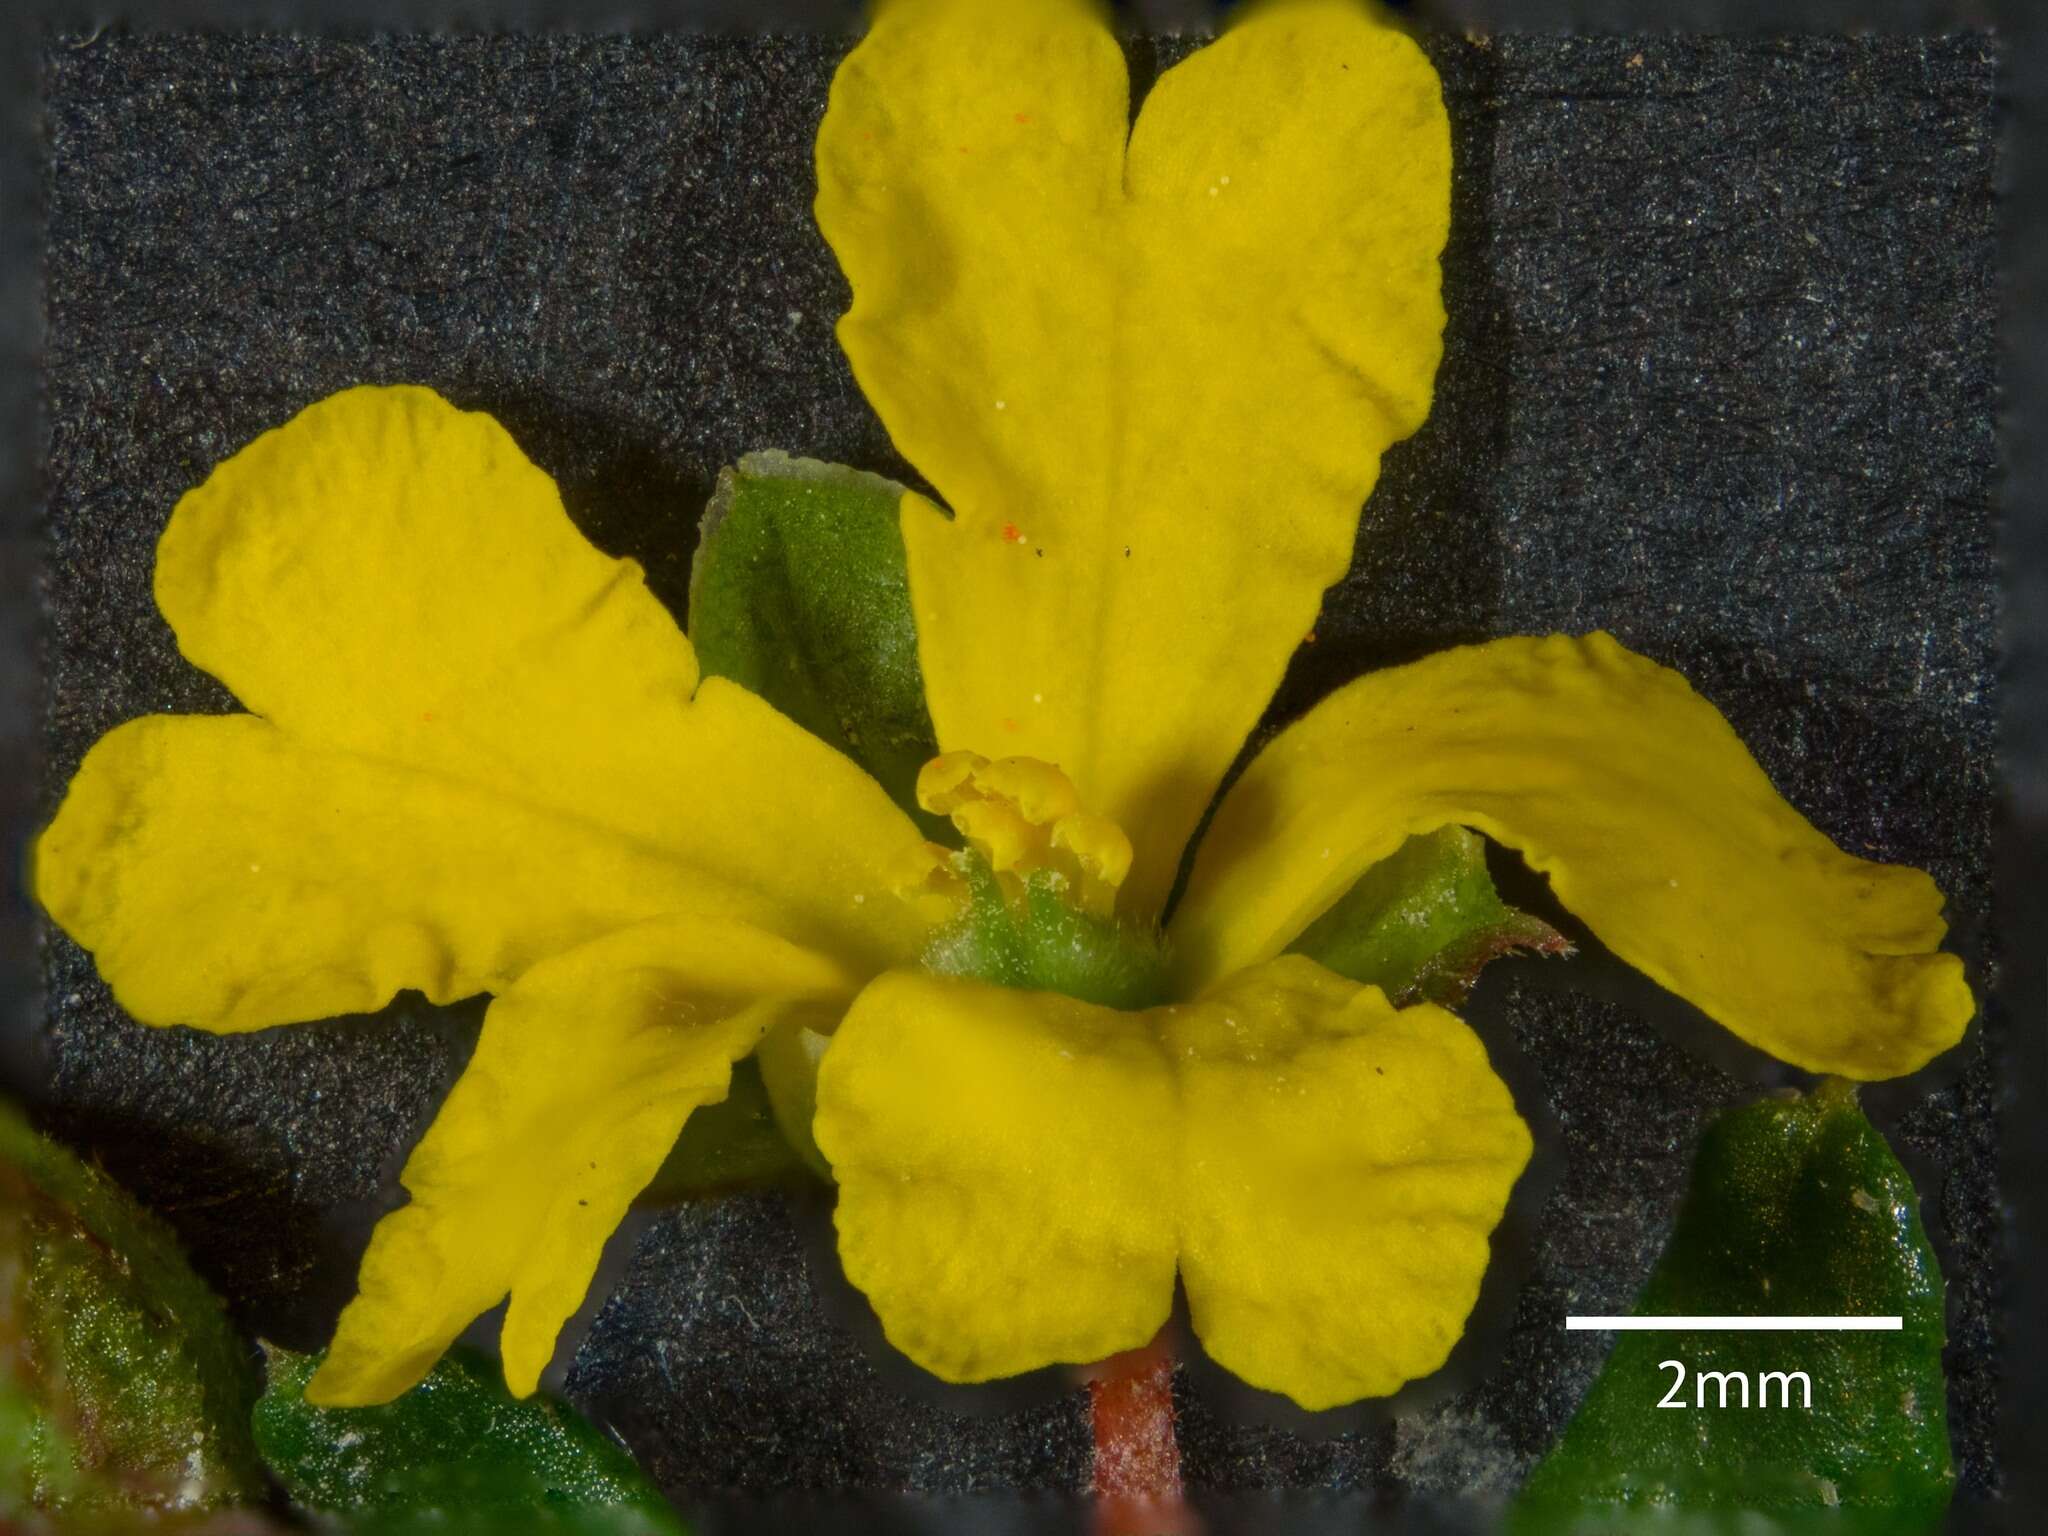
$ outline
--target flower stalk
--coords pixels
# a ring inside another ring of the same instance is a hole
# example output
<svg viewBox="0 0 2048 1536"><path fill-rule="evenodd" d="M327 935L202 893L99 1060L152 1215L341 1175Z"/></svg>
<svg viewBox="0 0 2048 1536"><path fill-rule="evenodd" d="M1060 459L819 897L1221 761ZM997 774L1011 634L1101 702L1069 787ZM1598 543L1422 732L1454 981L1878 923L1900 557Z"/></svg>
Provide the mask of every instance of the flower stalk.
<svg viewBox="0 0 2048 1536"><path fill-rule="evenodd" d="M1087 1370L1094 1455L1090 1491L1095 1501L1094 1536L1196 1536L1202 1528L1184 1497L1172 1394L1173 1358L1164 1330L1146 1346L1116 1355Z"/></svg>

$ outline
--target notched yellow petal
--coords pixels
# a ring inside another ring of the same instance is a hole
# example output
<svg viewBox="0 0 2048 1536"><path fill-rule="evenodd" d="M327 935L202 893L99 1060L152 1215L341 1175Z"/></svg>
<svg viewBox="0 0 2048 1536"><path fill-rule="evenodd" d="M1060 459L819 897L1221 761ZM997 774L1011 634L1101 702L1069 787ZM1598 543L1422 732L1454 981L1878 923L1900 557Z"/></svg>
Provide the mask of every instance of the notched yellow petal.
<svg viewBox="0 0 2048 1536"><path fill-rule="evenodd" d="M1506 640L1452 651L1362 678L1332 695L1268 745L1224 798L1201 847L1171 933L1183 983L1193 985L1279 952L1371 865L1413 834L1462 823L1518 849L1613 951L1754 1045L1807 1070L1866 1080L1909 1073L1959 1041L1975 1009L1959 958L1936 951L1945 930L1940 892L1922 871L1864 861L1838 849L1780 796L1725 720L1676 673L1631 653L1604 635Z"/></svg>
<svg viewBox="0 0 2048 1536"><path fill-rule="evenodd" d="M1381 454L1427 413L1443 327L1438 258L1448 231L1450 146L1439 82L1420 48L1366 5L1337 0L1245 5L1222 37L1159 77L1132 129L1124 58L1097 5L894 0L838 72L818 142L818 219L853 287L839 334L859 382L905 455L931 480L953 515L906 495L902 520L927 698L942 747L1004 747L1065 769L1086 805L1126 829L1135 850L1120 905L1137 919L1156 917L1175 879L1182 848L1316 613L1324 587L1342 575Z"/></svg>
<svg viewBox="0 0 2048 1536"><path fill-rule="evenodd" d="M403 1171L412 1202L380 1221L363 1261L358 1295L344 1311L326 1361L308 1388L308 1400L336 1407L386 1402L416 1383L471 1321L510 1295L501 1344L508 1386L519 1396L533 1392L563 1323L582 1302L605 1242L669 1151L692 1109L725 1096L731 1068L790 1009L835 1004L851 996L857 983L832 962L737 923L659 921L637 926L541 964L491 1004L472 1060Z"/></svg>
<svg viewBox="0 0 2048 1536"><path fill-rule="evenodd" d="M1441 1364L1472 1306L1488 1259L1488 1237L1530 1152L1529 1136L1475 1035L1433 1006L1395 1012L1381 995L1292 956L1232 978L1196 1002L1130 1014L1051 995L895 972L865 991L834 1038L820 1077L817 1136L839 1183L840 1256L899 1350L948 1380L975 1380L1104 1355L1146 1339L1167 1313L1176 1253L1204 1346L1243 1378L1314 1408L1390 1392Z"/></svg>

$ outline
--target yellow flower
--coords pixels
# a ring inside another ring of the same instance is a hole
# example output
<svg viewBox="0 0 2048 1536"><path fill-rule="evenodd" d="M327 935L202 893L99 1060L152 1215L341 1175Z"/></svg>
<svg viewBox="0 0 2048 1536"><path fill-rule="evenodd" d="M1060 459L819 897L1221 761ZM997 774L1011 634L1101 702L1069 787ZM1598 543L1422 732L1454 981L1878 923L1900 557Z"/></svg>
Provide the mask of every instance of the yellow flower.
<svg viewBox="0 0 2048 1536"><path fill-rule="evenodd" d="M131 721L93 749L36 852L35 890L138 1019L230 1031L373 1008L408 986L439 1000L495 993L474 1059L404 1172L412 1203L381 1222L313 1397L374 1403L409 1387L469 1321L509 1295L503 1354L513 1389L531 1391L612 1230L693 1109L724 1094L731 1064L787 1019L829 1034L814 1130L838 1180L840 1252L898 1348L943 1377L975 1380L1139 1346L1166 1320L1178 1274L1206 1349L1247 1380L1316 1407L1387 1392L1439 1366L1463 1327L1530 1137L1474 1034L1440 1007L1405 1008L1286 951L1311 923L1409 835L1464 824L1519 849L1612 949L1749 1041L1805 1068L1867 1078L1908 1072L1958 1040L1973 1008L1926 875L1844 855L1780 798L1721 717L1678 677L1598 635L1476 645L1355 681L1278 736L1221 798L1169 915L1184 850L1349 552L1382 452L1424 419L1439 351L1450 146L1437 79L1417 47L1350 0L1268 0L1158 82L1132 128L1122 52L1090 4L892 0L840 71L818 142L819 220L853 284L841 342L894 439L952 509L907 495L900 511L928 703L942 753L919 785L1000 880L1051 870L1074 904L1144 931L1165 917L1171 1003L1133 1011L946 974L924 963L960 870L855 766L734 685L708 678L634 566L593 551L501 428L419 389L349 390L237 453L178 505L160 545L156 594L186 656L229 684L251 714Z"/></svg>

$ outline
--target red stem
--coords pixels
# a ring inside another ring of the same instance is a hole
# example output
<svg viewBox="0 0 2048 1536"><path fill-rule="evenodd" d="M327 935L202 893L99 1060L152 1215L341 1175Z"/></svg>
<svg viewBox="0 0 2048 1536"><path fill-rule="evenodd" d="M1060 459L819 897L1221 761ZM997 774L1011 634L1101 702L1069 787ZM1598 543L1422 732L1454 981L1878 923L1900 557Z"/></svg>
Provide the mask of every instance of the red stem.
<svg viewBox="0 0 2048 1536"><path fill-rule="evenodd" d="M1198 1536L1200 1526L1183 1498L1172 1398L1172 1358L1163 1333L1146 1347L1113 1357L1088 1371L1095 1452L1091 1491L1096 1498L1094 1536Z"/></svg>

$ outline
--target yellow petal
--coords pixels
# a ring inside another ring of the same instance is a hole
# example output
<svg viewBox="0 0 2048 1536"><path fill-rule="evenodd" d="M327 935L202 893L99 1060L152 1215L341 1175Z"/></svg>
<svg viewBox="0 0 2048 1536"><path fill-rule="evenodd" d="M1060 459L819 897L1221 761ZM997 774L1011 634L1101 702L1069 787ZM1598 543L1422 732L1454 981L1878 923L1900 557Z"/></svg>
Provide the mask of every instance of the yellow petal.
<svg viewBox="0 0 2048 1536"><path fill-rule="evenodd" d="M536 961L637 920L704 902L704 886L645 845L434 775L299 742L252 715L219 717L150 716L118 727L91 749L37 852L35 888L55 918L93 952L125 1010L147 1023L197 1022L223 1032L374 1009L408 986L439 1002L507 987Z"/></svg>
<svg viewBox="0 0 2048 1536"><path fill-rule="evenodd" d="M1529 1137L1473 1034L1433 1006L1395 1012L1381 995L1292 956L1243 974L1196 1002L1134 1013L971 982L892 972L869 986L841 1024L820 1071L816 1136L839 1182L839 1250L849 1278L869 1297L895 1347L947 1380L977 1380L1109 1355L1146 1341L1167 1316L1177 1251L1198 1332L1213 1355L1246 1379L1315 1408L1386 1392L1437 1367L1461 1331L1488 1261L1488 1236L1529 1153Z"/></svg>
<svg viewBox="0 0 2048 1536"><path fill-rule="evenodd" d="M179 504L158 550L157 593L187 655L222 679L264 719L140 722L112 734L91 753L36 853L36 892L55 918L90 950L128 1008L146 1021L238 1029L376 1006L403 985L444 997L503 985L544 955L664 910L751 920L872 971L916 951L924 921L892 894L891 866L918 834L876 785L848 761L733 685L698 679L692 650L632 563L602 556L570 524L553 485L487 415L459 412L428 390L363 388L324 400L227 461Z"/></svg>
<svg viewBox="0 0 2048 1536"><path fill-rule="evenodd" d="M1413 834L1460 822L1518 849L1614 952L1754 1045L1805 1069L1867 1080L1910 1072L1958 1041L1974 1009L1959 959L1935 952L1944 932L1941 894L1925 873L1844 854L1779 796L1725 720L1676 673L1629 652L1608 636L1495 641L1371 675L1339 690L1268 745L1225 797L1203 843L1171 930L1184 984L1194 985L1279 952L1371 865Z"/></svg>
<svg viewBox="0 0 2048 1536"><path fill-rule="evenodd" d="M1420 49L1353 0L1285 0L1246 7L1222 38L1159 79L1125 151L1127 84L1121 53L1096 8L1076 1L994 7L944 0L890 0L838 74L818 143L818 217L855 295L839 333L857 377L899 446L952 506L952 518L908 496L903 521L927 694L941 747L1057 762L1092 809L1126 828L1137 851L1123 907L1155 912L1173 881L1182 847L1348 556L1383 450L1425 416L1441 343L1438 257L1448 229L1449 134L1436 77Z"/></svg>
<svg viewBox="0 0 2048 1536"><path fill-rule="evenodd" d="M1156 1042L1135 1017L1060 997L898 971L873 981L844 1018L820 1069L815 1135L837 1178L839 1251L848 1277L872 1301L892 1345L948 1381L980 1381L1058 1362L1089 1362L1147 1342L1169 1316L1173 1290L1175 1235L1174 1105L1171 1077Z"/></svg>
<svg viewBox="0 0 2048 1536"><path fill-rule="evenodd" d="M1359 987L1296 956L1238 975L1190 1009L1175 1010L1165 1032L1179 1062L1186 1178L1181 1264L1194 1329L1210 1356L1251 1384L1283 1393L1312 1410L1386 1394L1439 1368L1462 1332L1489 1261L1489 1237L1531 1152L1530 1136L1474 1033L1452 1015L1429 1004L1396 1011L1377 989Z"/></svg>
<svg viewBox="0 0 2048 1536"><path fill-rule="evenodd" d="M380 1221L363 1261L358 1295L345 1310L326 1361L307 1390L309 1401L342 1407L386 1402L415 1384L470 1322L510 1294L502 1342L507 1383L521 1397L534 1390L562 1325L582 1302L606 1240L663 1161L692 1109L725 1097L731 1068L790 1007L848 998L858 983L835 964L738 923L659 921L620 932L543 963L491 1004L474 1056L403 1172L411 1203Z"/></svg>

